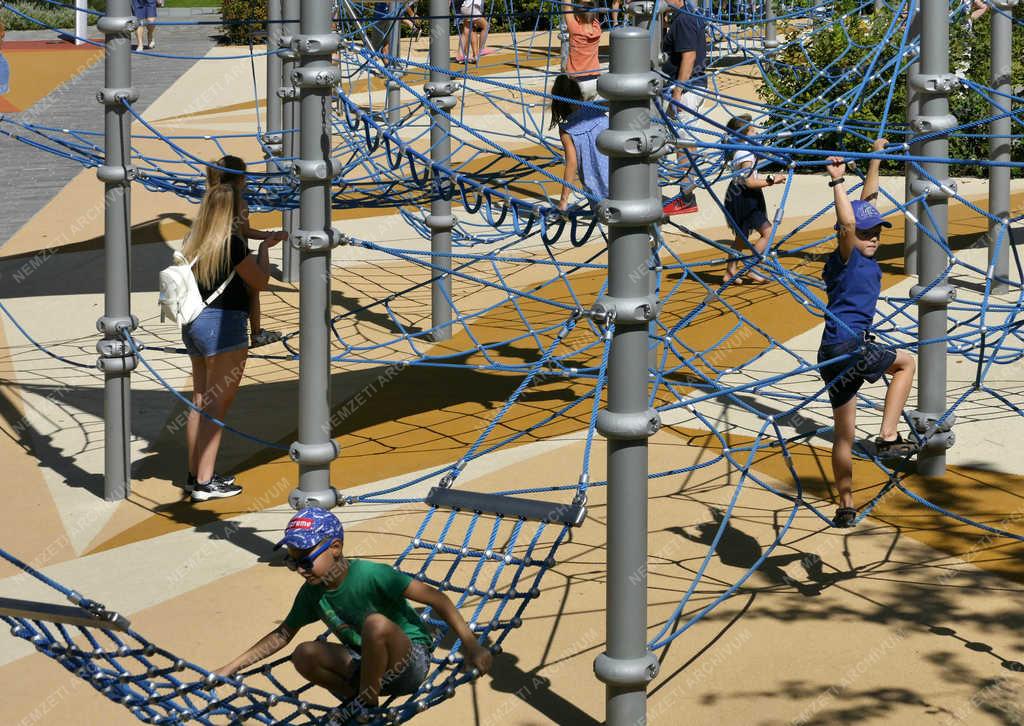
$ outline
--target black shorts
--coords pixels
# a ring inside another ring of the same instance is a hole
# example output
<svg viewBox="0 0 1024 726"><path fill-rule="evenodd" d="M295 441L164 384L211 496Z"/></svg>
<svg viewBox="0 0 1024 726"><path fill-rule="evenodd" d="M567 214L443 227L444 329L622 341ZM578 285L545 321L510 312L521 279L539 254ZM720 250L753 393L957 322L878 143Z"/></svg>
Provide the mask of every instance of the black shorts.
<svg viewBox="0 0 1024 726"><path fill-rule="evenodd" d="M821 345L818 352L818 363L849 354L849 357L826 366L821 367L819 371L824 381L828 386L828 395L833 408L837 408L852 400L864 382L877 382L896 360L896 353L893 349L875 342L873 336L866 335L862 337L857 337L835 344Z"/></svg>
<svg viewBox="0 0 1024 726"><path fill-rule="evenodd" d="M757 230L769 222L765 198L762 189L750 189L742 181L734 179L730 184L727 190L723 206L727 214L727 219L734 232L746 239L752 231Z"/></svg>

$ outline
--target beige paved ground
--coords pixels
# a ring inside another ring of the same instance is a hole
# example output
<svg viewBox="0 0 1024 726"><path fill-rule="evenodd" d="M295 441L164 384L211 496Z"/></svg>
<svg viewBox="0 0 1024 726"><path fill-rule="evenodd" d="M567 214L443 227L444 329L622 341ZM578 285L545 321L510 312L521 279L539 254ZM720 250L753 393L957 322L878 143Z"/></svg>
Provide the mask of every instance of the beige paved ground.
<svg viewBox="0 0 1024 726"><path fill-rule="evenodd" d="M649 717L654 724L1013 724L1022 722L1020 593L1024 575L1021 547L938 519L896 494L854 533L835 533L802 510L766 564L736 593L661 653L661 672L650 688ZM181 409L147 374L134 376L135 482L125 503L102 502L102 389L97 375L65 367L33 350L6 320L0 329L0 456L6 465L8 504L0 512L4 545L58 579L130 616L139 631L185 658L216 667L282 618L297 583L294 574L266 564L272 543L289 514L285 502L297 472L287 458L228 436L220 460L246 484L245 496L197 507L184 502L169 480L182 473ZM591 724L603 719L603 691L590 669L603 644L606 492L592 489L589 519L573 538L490 675L414 721L425 724ZM513 376L409 369L337 427L343 453L333 469L333 483L354 493L402 482L459 458L518 382ZM716 515L739 490L734 518L683 615L691 616L720 596L766 549L790 517L788 505L719 461L692 473L652 481L650 493L649 623L653 634L663 626L704 560ZM46 345L80 360L91 360L102 299L102 214L98 214L99 184L85 171L6 245L0 267L4 303ZM917 490L958 511L1019 532L1024 459L1019 450L1021 421L981 402L969 408L944 480L908 482ZM131 716L13 637L0 639L0 723L131 724ZM577 480L588 411L581 407L535 435L469 466L459 486L485 491ZM174 198L140 191L133 196L135 288L132 301L146 340L177 345L176 331L156 317L154 280L194 208ZM150 108L147 118L175 129L243 130L252 127L251 88L230 80L234 66L199 65ZM294 432L295 364L252 360L231 418L236 425L270 440L290 441ZM821 335L815 319L775 286L730 291L728 301L807 358ZM423 515L421 506L343 508L349 553L391 561ZM336 306L349 309L407 285L423 273L406 264L343 250L335 274ZM651 471L714 461L722 448L690 414L666 416L667 427L651 441ZM828 441L816 439L792 450L792 462L813 500L831 510L827 470ZM425 244L394 217L348 215L338 216L351 234L416 249ZM565 382L547 382L510 412L510 427L524 427L583 389ZM814 177L797 180L784 224L795 224L827 201L824 186ZM707 405L700 409L736 446L751 440L753 419L741 411ZM283 330L294 327L298 294L291 285L276 284L264 303L264 315ZM340 405L379 375L372 365L333 370L333 399ZM728 311L718 304L687 331L688 345L708 346L730 325ZM778 451L763 451L752 469L768 483L790 491L793 477ZM186 386L187 361L152 350L148 357L174 385ZM907 291L896 244L885 248L885 287L892 295ZM44 598L48 594L3 567L0 595ZM389 332L386 321L372 317L342 328L348 338L378 341ZM499 314L482 319L473 331L485 339L507 338L517 321ZM858 502L866 501L884 483L874 468L857 463ZM1003 392L1020 404L1024 385L1019 365L994 374ZM464 113L472 125L500 129L504 120L476 99ZM662 317L673 321L701 299L698 290L680 290ZM774 350L745 375L760 376L791 368L793 362ZM966 239L978 233L978 221L962 207L953 207L953 232ZM423 324L426 298L414 296L396 306L409 325ZM705 211L686 222L712 237L724 237L718 214ZM725 347L723 367L764 345L756 336ZM690 238L675 236L672 250L690 262L710 255ZM510 282L524 289L544 276L522 264L505 270ZM494 291L464 286L462 302L472 310L494 301ZM585 303L597 293L600 277L580 275L573 286ZM515 73L510 52L488 56L489 72ZM951 389L968 385L974 373L950 362ZM596 442L590 479L604 478L604 447ZM525 305L530 320L551 322L550 311ZM216 535L228 521L240 526L229 541ZM810 407L811 425L827 421L827 410ZM873 435L876 418L861 416L862 435ZM558 251L561 260L580 259L586 249ZM982 198L984 185L967 183L965 194ZM979 251L964 250L961 259L980 264ZM885 186L898 194L903 181L890 178ZM461 333L450 347L468 343Z"/></svg>

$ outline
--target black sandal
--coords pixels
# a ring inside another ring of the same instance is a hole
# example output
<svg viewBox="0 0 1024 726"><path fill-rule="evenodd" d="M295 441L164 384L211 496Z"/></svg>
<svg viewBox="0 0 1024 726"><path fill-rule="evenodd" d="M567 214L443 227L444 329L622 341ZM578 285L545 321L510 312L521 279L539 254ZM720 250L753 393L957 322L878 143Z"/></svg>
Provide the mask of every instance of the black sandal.
<svg viewBox="0 0 1024 726"><path fill-rule="evenodd" d="M850 507L839 507L832 521L833 526L837 528L852 528L855 523L857 515L857 510Z"/></svg>
<svg viewBox="0 0 1024 726"><path fill-rule="evenodd" d="M899 459L907 457L916 452L916 447L913 443L905 441L898 432L896 439L889 441L877 436L875 440L876 454L879 459Z"/></svg>

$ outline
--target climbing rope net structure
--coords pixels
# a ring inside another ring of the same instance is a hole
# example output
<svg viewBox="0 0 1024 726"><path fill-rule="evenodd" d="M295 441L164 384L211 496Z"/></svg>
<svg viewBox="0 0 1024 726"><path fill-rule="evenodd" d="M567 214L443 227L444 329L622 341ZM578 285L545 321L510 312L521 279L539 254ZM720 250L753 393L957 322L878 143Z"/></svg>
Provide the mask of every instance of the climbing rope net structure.
<svg viewBox="0 0 1024 726"><path fill-rule="evenodd" d="M590 451L605 385L615 319L593 303L607 291L606 228L597 199L574 187L576 204L561 213L549 193L560 184L563 158L557 134L549 128L550 81L558 73L557 6L528 17L511 1L491 0L487 12L511 31L508 61L488 75L467 62L444 71L457 83L456 107L441 108L423 88L434 66L409 52L380 53L366 37L371 7L342 2L338 9L340 79L324 110L333 138L331 202L335 210L381 208L400 214L405 228L426 241L430 200L442 194L460 207L442 265L436 252L348 235L345 243L396 274L386 277L334 268L335 283L359 302L331 316L331 363L347 367L414 366L473 370L519 381L460 460L388 489L345 498L345 503L426 503L427 514L395 566L453 595L482 642L499 649L556 562L558 547L583 520L590 477ZM888 218L913 227L926 244L938 245L946 262L940 278L959 280L961 295L946 306L946 334L940 339L920 339L916 310L934 286L895 285L880 301L872 333L887 345L914 352L926 344L945 343L949 357L973 367L974 379L951 393L945 413L911 429L919 445L956 418L962 428L981 424L988 409L1022 417L1022 392L1004 388L993 373L1024 359L1022 266L1012 233L1024 224L1019 208L1004 218L993 214L932 173L932 162L980 176L995 167L1024 170L1024 89L1000 90L987 84L971 49L968 7L948 5L957 86L949 90L957 121L937 131L910 127L903 112L905 76L919 59L921 39L909 21L915 2L780 5L774 19L782 31L772 52L762 51L766 15L761 3L712 3L703 9L712 43L701 109L680 117L667 95L654 96L653 118L666 125L674 151L659 162L659 186L670 189L690 178L724 217L722 185L735 175L728 162L736 150L750 150L784 182L766 251L738 250L675 217L654 228L650 257L659 309L649 331L650 401L665 428L689 437L700 431L715 444L697 465L653 472L651 478L683 476L696 469L722 463L740 474L718 530L723 531L744 488L761 487L791 502L788 520L751 570L706 606L689 604L716 549L713 543L679 605L648 642L652 650L665 646L736 591L784 539L796 513L808 508L827 524L831 519L807 499L791 453L829 434L828 401L815 361L783 338L776 316L801 315L821 323L827 315L820 267L835 244L831 202L795 222L786 211L807 175L817 173L832 154L856 160L859 175L873 156L909 169L967 209L984 228L994 227L990 247L1011 252L1011 274L998 280L983 254L935 233L928 191L899 197L883 185ZM27 640L147 723L318 723L332 707L305 700L306 689L274 662L223 680L149 642L116 613L64 587L4 551L2 556L73 602L43 613L5 602L2 616L16 636ZM135 184L199 201L210 159L244 149L249 166L248 202L253 210L297 209L301 187L289 170L296 157L268 154L262 119L249 134L167 134L125 98L122 105L138 126L130 145ZM458 476L480 458L568 421L587 434L579 481L540 483L494 494L458 493ZM389 700L372 714L379 722L399 723L450 695L473 674L461 672L458 647L428 613L438 632L430 675L416 695ZM105 163L101 132L50 127L9 117L0 118L0 133L91 168ZM176 330L153 317L125 337L153 380L163 381L177 355ZM908 462L888 463L861 449L888 481L858 515L865 518L883 497L895 491L944 516L1006 538L1023 538L939 506L908 486ZM721 270L730 259L768 278L778 291L771 315L755 309ZM431 283L443 274L452 278L450 339L440 344L425 312ZM1013 161L987 161L972 153L996 119L1009 119ZM561 386L561 404L542 415L515 416L532 386ZM780 451L793 478L783 488L755 471L760 454ZM911 146L940 134L952 138L950 158L925 158ZM432 158L431 130L440 117L450 122L451 156ZM724 119L746 113L760 129L758 136L742 137L726 130ZM253 356L286 361L302 356L297 329L283 339L283 351ZM201 62L254 62L263 52L252 48ZM988 12L1011 17L1014 36L1024 27L1021 14L996 4ZM868 413L882 408L875 391L863 390L857 404ZM402 103L384 113L384 88L400 87ZM406 496L413 485L437 481L426 499ZM700 252L680 252L679 239L697 243ZM890 144L878 154L867 150L881 136ZM737 412L739 424L723 425L724 410ZM227 427L271 448L288 448ZM74 349L54 356L75 364Z"/></svg>

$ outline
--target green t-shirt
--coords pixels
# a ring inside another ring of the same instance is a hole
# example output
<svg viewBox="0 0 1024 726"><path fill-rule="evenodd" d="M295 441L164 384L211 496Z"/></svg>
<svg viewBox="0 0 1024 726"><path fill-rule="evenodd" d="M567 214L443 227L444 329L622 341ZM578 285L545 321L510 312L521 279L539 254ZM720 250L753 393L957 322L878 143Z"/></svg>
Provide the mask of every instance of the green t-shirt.
<svg viewBox="0 0 1024 726"><path fill-rule="evenodd" d="M348 573L340 586L333 590L327 590L325 586L306 583L299 590L284 623L293 631L321 619L342 642L355 648L361 647L361 633L364 621L369 614L378 613L385 616L401 628L411 640L428 646L433 642L424 624L405 598L403 593L411 581L411 577L387 565L359 559L350 559Z"/></svg>

